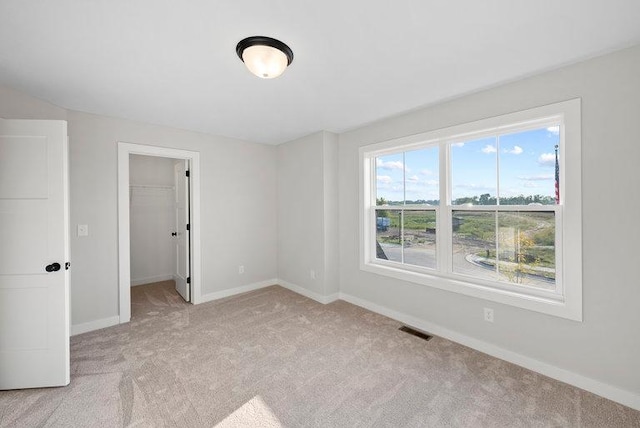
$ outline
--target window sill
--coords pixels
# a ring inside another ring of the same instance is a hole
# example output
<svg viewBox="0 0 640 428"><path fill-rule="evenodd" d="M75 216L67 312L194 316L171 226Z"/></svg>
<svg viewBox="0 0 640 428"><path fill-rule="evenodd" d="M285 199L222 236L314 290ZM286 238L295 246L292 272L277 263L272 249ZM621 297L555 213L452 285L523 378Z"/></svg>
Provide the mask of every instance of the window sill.
<svg viewBox="0 0 640 428"><path fill-rule="evenodd" d="M555 296L538 296L515 291L506 290L468 281L463 277L450 277L441 275L434 272L433 274L406 269L374 262L361 262L360 269L364 271L413 283L486 300L559 317L582 322L582 311L581 304L573 304L567 299L562 300Z"/></svg>

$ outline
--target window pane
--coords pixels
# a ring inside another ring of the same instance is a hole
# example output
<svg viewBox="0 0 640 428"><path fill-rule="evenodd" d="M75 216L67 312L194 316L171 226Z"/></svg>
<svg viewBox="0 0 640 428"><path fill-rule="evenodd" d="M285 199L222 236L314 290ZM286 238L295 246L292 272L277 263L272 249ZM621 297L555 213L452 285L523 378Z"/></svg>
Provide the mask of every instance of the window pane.
<svg viewBox="0 0 640 428"><path fill-rule="evenodd" d="M436 269L436 211L426 210L415 211L406 209L403 213L404 237L403 241L404 263L424 267Z"/></svg>
<svg viewBox="0 0 640 428"><path fill-rule="evenodd" d="M498 216L498 269L501 281L551 290L555 290L555 212L500 212ZM495 251L491 256L491 263L495 264Z"/></svg>
<svg viewBox="0 0 640 428"><path fill-rule="evenodd" d="M532 203L547 205L555 205L555 168L556 164L555 149L560 140L559 132L560 128L556 126L501 136L499 142L500 154L500 188L500 205L526 205Z"/></svg>
<svg viewBox="0 0 640 428"><path fill-rule="evenodd" d="M497 139L493 137L478 140L451 144L451 163L452 185L451 193L453 205L471 204L476 205L496 205L497 179Z"/></svg>
<svg viewBox="0 0 640 428"><path fill-rule="evenodd" d="M401 230L400 226L402 221L402 211L398 210L376 209L376 258L398 262L402 262L402 243Z"/></svg>
<svg viewBox="0 0 640 428"><path fill-rule="evenodd" d="M484 212L453 211L452 221L453 237L453 272L489 280L496 280L497 276L495 264L495 260L491 264L491 257L495 258L496 240L496 213L483 211Z"/></svg>
<svg viewBox="0 0 640 428"><path fill-rule="evenodd" d="M439 205L439 161L438 146L410 151L405 152L406 177L405 182L406 205Z"/></svg>
<svg viewBox="0 0 640 428"><path fill-rule="evenodd" d="M394 204L396 205L404 203L404 166L403 153L384 156L376 157L376 197L377 205Z"/></svg>

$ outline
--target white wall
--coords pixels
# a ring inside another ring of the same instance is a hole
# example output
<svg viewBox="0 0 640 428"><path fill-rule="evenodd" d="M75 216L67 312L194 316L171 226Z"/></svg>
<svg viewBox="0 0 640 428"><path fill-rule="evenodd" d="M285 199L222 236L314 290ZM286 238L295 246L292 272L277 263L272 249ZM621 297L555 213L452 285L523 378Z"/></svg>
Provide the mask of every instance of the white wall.
<svg viewBox="0 0 640 428"><path fill-rule="evenodd" d="M337 135L326 132L319 132L278 146L278 273L281 283L320 301L326 301L328 297L338 292L338 276L337 179ZM313 269L316 278L310 277Z"/></svg>
<svg viewBox="0 0 640 428"><path fill-rule="evenodd" d="M640 201L638 197L640 149L640 47L636 47L392 118L340 135L339 149L341 292L470 338L479 343L486 343L606 384L635 395L637 406L640 401L640 284L638 277L638 254ZM368 144L570 99L582 97L583 257L584 319L581 323L368 273L359 269L358 147ZM495 308L495 323L483 322L482 309L485 305Z"/></svg>
<svg viewBox="0 0 640 428"><path fill-rule="evenodd" d="M130 273L132 286L155 282L173 278L175 271L175 238L170 235L176 230L175 189L174 165L176 160L168 158L148 156L130 155Z"/></svg>

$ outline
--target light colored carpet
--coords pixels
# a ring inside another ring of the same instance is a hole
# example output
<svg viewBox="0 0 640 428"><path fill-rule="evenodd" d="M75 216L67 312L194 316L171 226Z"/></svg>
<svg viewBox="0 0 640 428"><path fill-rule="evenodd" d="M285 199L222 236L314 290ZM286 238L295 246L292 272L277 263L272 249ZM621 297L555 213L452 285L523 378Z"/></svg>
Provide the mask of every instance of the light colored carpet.
<svg viewBox="0 0 640 428"><path fill-rule="evenodd" d="M69 387L0 392L0 426L34 427L45 426L114 427L118 426L233 427L366 427L370 426L409 427L517 427L521 426L618 427L640 426L640 412L438 337L427 342L398 330L400 323L341 301L323 305L276 286L197 306L186 305L172 289L172 281L132 288L132 323L72 337L72 381Z"/></svg>

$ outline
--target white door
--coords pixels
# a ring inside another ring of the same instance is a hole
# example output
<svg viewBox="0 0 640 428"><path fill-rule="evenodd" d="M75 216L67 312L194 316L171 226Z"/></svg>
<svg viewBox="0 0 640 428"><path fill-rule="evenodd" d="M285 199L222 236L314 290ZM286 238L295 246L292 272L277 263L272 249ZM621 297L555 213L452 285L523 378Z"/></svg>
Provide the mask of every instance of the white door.
<svg viewBox="0 0 640 428"><path fill-rule="evenodd" d="M176 252L176 290L188 303L190 300L190 254L189 209L189 178L187 177L188 165L188 160L180 161L176 163L174 168L175 174L175 183L176 229L177 235L175 238Z"/></svg>
<svg viewBox="0 0 640 428"><path fill-rule="evenodd" d="M0 120L0 389L12 389L68 385L70 380L69 327L69 272L66 268L69 253L68 222L67 129L65 121Z"/></svg>

